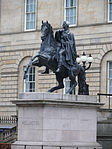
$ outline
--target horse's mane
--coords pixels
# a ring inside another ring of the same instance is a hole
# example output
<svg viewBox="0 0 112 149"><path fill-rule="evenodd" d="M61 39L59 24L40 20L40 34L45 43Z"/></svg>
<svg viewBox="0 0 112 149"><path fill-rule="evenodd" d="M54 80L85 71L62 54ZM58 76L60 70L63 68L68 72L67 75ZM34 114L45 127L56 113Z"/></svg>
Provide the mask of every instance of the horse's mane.
<svg viewBox="0 0 112 149"><path fill-rule="evenodd" d="M56 41L54 37L54 32L52 27L50 23L48 23L48 21L44 22L43 25L46 25L49 29L49 42L50 46L55 47L56 47Z"/></svg>

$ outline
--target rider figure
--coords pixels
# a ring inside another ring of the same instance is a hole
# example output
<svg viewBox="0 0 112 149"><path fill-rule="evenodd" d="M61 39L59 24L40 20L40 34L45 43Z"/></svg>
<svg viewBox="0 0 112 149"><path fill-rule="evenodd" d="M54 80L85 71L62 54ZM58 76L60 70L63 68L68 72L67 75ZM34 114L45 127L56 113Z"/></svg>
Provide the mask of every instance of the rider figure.
<svg viewBox="0 0 112 149"><path fill-rule="evenodd" d="M60 34L60 40L59 37L57 43L58 47L57 49L58 51L58 67L56 71L56 72L60 72L61 70L61 68L63 60L63 58L62 60L64 54L65 58L65 61L69 67L69 69L73 75L73 73L71 69L74 64L76 61L77 54L76 51L75 41L74 36L69 30L69 24L65 21L64 21L62 26L63 28L63 30L60 30L56 32L56 34Z"/></svg>
<svg viewBox="0 0 112 149"><path fill-rule="evenodd" d="M65 21L64 20L62 27L64 28L61 30L56 31L55 36L55 38L57 42L57 55L58 67L56 71L58 74L61 70L61 68L63 64L62 65L63 61L63 55L65 58L65 64L66 62L65 66L67 64L69 71L70 69L71 76L73 76L72 67L76 61L76 58L77 56L75 43L74 34L69 31L69 23ZM43 74L45 73L49 73L49 70L46 66L45 72L44 70Z"/></svg>

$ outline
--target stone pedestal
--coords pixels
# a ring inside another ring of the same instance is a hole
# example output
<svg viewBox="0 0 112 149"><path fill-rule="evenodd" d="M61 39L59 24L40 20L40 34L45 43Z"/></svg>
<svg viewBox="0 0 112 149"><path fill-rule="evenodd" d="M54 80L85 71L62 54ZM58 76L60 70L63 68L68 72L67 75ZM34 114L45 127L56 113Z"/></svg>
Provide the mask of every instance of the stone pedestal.
<svg viewBox="0 0 112 149"><path fill-rule="evenodd" d="M80 96L68 95L57 94L41 93L21 93L18 100L12 102L17 105L18 109L18 141L17 141L13 144L11 149L101 149L101 146L96 142L97 120L97 110L101 105L96 102L96 97L94 96L85 96L78 95Z"/></svg>

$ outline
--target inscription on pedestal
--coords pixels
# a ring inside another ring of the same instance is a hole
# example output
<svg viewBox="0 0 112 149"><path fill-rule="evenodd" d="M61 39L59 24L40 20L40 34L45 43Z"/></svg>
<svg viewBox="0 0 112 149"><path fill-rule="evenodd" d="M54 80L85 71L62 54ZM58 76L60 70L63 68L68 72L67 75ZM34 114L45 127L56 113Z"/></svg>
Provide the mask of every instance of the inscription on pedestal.
<svg viewBox="0 0 112 149"><path fill-rule="evenodd" d="M25 142L26 146L30 145L33 149L34 146L38 147L43 145L43 149L46 149L46 147L59 149L61 145L62 149L68 149L77 148L84 149L86 148L91 149L95 148L97 149L101 149L101 146L96 142L97 118L97 107L102 106L94 101L96 101L92 95L92 103L91 100L91 96L87 96L87 101L85 102L86 95L85 97L84 95L84 102L82 97L82 95L80 100L76 102L76 96L72 96L64 95L62 100L61 95L55 94L56 95L48 94L44 94L44 99L35 99L36 97L36 93L33 100L32 98L27 100L26 97L17 101L16 102L16 103L18 107L18 141L15 143L24 144L23 142ZM37 93L37 97L40 97L40 92L39 95ZM31 98L31 95L27 96ZM79 95L77 99L80 98ZM51 98L55 97L55 99Z"/></svg>

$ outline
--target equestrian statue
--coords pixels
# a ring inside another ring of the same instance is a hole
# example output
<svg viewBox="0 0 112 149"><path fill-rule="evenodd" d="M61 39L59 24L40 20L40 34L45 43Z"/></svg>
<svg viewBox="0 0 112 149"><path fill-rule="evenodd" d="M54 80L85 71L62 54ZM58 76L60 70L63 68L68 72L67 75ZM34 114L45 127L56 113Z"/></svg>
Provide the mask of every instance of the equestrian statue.
<svg viewBox="0 0 112 149"><path fill-rule="evenodd" d="M56 90L64 88L64 86L63 79L69 77L71 84L70 88L67 92L67 93L72 94L72 92L75 88L77 86L76 77L77 75L78 79L78 85L79 89L78 90L78 94L83 95L87 95L88 93L88 85L86 84L86 80L85 71L84 67L78 64L76 60L77 56L76 48L75 43L74 35L69 30L69 25L65 20L62 25L63 29L56 31L55 36L54 38L54 33L52 27L48 22L49 21L43 22L42 20L41 31L41 38L42 42L40 47L40 51L33 56L27 65L24 74L24 78L25 80L27 75L28 69L32 66L39 66L37 67L45 66L46 68L44 72L42 73L49 73L49 69L53 71L55 73L57 82L58 82L58 85L48 90L48 92L52 92Z"/></svg>

